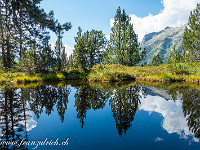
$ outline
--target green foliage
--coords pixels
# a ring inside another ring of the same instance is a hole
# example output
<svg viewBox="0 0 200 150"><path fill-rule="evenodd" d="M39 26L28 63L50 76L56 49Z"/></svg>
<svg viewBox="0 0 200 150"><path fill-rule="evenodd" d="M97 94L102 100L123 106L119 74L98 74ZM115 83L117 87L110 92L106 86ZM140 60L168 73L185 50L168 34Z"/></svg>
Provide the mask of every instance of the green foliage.
<svg viewBox="0 0 200 150"><path fill-rule="evenodd" d="M39 4L41 0L36 0L38 1L33 0L25 1L18 1L20 0L14 1L4 1L0 3L0 37L2 54L3 66L6 69L11 68L15 65L14 61L19 55L19 60L21 59L23 54L22 54L25 49L31 47L34 43L36 47L40 47L41 45L41 41L44 37L44 33L47 28L52 29L50 30L55 31L55 25L57 21L55 21L53 15L54 15L52 11L48 14L44 12L44 10L40 8Z"/></svg>
<svg viewBox="0 0 200 150"><path fill-rule="evenodd" d="M158 52L158 54L153 56L152 61L152 65L154 66L158 66L163 63L162 59L159 54Z"/></svg>
<svg viewBox="0 0 200 150"><path fill-rule="evenodd" d="M78 30L77 37L75 37L75 41L76 43L74 47L75 48L74 52L75 60L75 66L76 66L81 69L86 70L88 69L86 69L87 67L87 55L86 57L87 52L84 41L84 37L82 33L82 30L79 26Z"/></svg>
<svg viewBox="0 0 200 150"><path fill-rule="evenodd" d="M66 23L62 25L61 25L58 23L56 27L56 31L57 39L55 48L56 60L56 65L55 65L57 69L57 71L63 71L65 69L67 61L67 55L65 51L65 47L63 46L62 39L63 36L61 35L64 34L64 30L67 31L71 28L71 24L67 23Z"/></svg>
<svg viewBox="0 0 200 150"><path fill-rule="evenodd" d="M200 63L178 63L177 62L176 67L172 64L167 64L156 66L145 66L141 67L137 66L130 67L122 65L108 65L100 64L93 66L94 67L89 70L89 72L84 72L86 71L76 68L72 68L68 70L68 72L59 73L53 72L37 74L32 75L25 73L10 73L12 72L4 73L5 72L0 73L0 83L10 83L11 81L21 83L33 82L48 81L72 80L85 80L94 81L109 82L131 80L144 81L148 81L153 82L151 81L172 82L180 81L193 82L199 82L200 80Z"/></svg>
<svg viewBox="0 0 200 150"><path fill-rule="evenodd" d="M43 80L39 77L35 76L24 76L20 77L18 76L14 78L13 81L19 83L24 83L37 82L41 81Z"/></svg>
<svg viewBox="0 0 200 150"><path fill-rule="evenodd" d="M109 51L107 56L108 56L108 62L112 60L114 58L116 59L113 63L121 64L131 66L136 65L141 59L139 51L140 51L140 47L139 47L137 35L135 33L133 29L133 25L130 22L130 18L125 12L125 10L124 9L121 13L121 8L119 7L114 18L114 23L112 28L111 29L110 40L110 44L108 47ZM112 58L109 59L109 56L110 57Z"/></svg>
<svg viewBox="0 0 200 150"><path fill-rule="evenodd" d="M89 32L90 31L86 31L86 32L82 34L82 31L80 27L79 26L79 30L77 34L77 37L75 37L75 41L76 43L74 53L71 57L70 60L71 64L74 64L72 61L74 55L75 67L78 67L86 71L88 69L86 69L87 67L92 68L95 64L99 64L102 62L103 56L103 50L105 47L106 40L105 39L105 35L100 31L93 30Z"/></svg>
<svg viewBox="0 0 200 150"><path fill-rule="evenodd" d="M50 73L46 73L40 74L40 76L42 79L42 81L58 81L66 79L65 78L64 74L62 73L57 73L54 72Z"/></svg>
<svg viewBox="0 0 200 150"><path fill-rule="evenodd" d="M197 4L196 10L195 8L191 13L190 13L188 25L185 29L183 40L183 49L184 49L186 53L188 53L190 59L186 61L193 61L198 60L199 62L199 58L200 52L199 53L200 47L200 20L199 22L200 14L200 4Z"/></svg>
<svg viewBox="0 0 200 150"><path fill-rule="evenodd" d="M175 46L174 46L173 50L167 60L168 65L169 64L172 64L179 63L183 61L182 55L180 53L175 50Z"/></svg>
<svg viewBox="0 0 200 150"><path fill-rule="evenodd" d="M175 65L173 64L168 65L168 67L171 73L179 75L186 74L184 75L189 75L190 73L190 68L189 67L191 66L187 66L189 65L182 63L180 63Z"/></svg>
<svg viewBox="0 0 200 150"><path fill-rule="evenodd" d="M54 19L54 14L52 10L47 14L44 10L40 8L39 4L41 0L33 0L25 1L13 0L11 1L2 1L0 4L0 39L1 43L0 47L1 51L2 66L0 65L1 68L5 68L6 71L8 71L12 68L16 68L21 71L32 73L41 72L46 72L52 69L59 71L65 68L67 63L65 51L62 44L62 34L70 29L72 28L71 23L68 22L62 25L58 21ZM55 53L51 49L49 43L50 36L48 31L47 33L47 29L49 29L54 32L55 32L58 37L58 41L56 43ZM16 58L18 59L18 63L15 62ZM56 59L54 58L55 54L57 57Z"/></svg>
<svg viewBox="0 0 200 150"><path fill-rule="evenodd" d="M54 53L51 48L51 45L49 43L50 36L46 35L46 37L44 38L42 42L43 42L43 44L41 48L41 51L39 51L39 55L40 65L38 69L39 72L47 72L51 69L54 68L55 62Z"/></svg>
<svg viewBox="0 0 200 150"><path fill-rule="evenodd" d="M36 73L38 66L41 63L37 61L39 61L39 57L36 53L36 51L35 47L31 47L27 52L22 53L21 59L20 62L21 66L20 66L22 71L29 72L31 74L32 74Z"/></svg>
<svg viewBox="0 0 200 150"><path fill-rule="evenodd" d="M105 36L102 32L103 31L99 31L93 30L91 31L86 31L83 36L86 50L88 56L87 59L88 64L86 65L90 68L91 68L96 64L100 64L102 61L102 52L105 47L105 45L106 41Z"/></svg>
<svg viewBox="0 0 200 150"><path fill-rule="evenodd" d="M69 80L75 80L86 79L87 73L83 70L76 68L70 68L66 75L66 78Z"/></svg>

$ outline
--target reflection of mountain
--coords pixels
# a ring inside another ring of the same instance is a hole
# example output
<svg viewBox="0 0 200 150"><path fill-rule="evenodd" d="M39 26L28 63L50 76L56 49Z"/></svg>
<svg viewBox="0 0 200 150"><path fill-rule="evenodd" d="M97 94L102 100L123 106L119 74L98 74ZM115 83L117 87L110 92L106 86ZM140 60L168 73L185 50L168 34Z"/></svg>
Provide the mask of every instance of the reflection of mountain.
<svg viewBox="0 0 200 150"><path fill-rule="evenodd" d="M145 90L147 95L155 96L159 96L167 100L168 100L172 99L171 94L170 96L167 89L166 89L154 87L146 87L145 89L147 90Z"/></svg>
<svg viewBox="0 0 200 150"><path fill-rule="evenodd" d="M73 85L75 90L74 99L75 97L74 106L77 112L77 119L79 119L83 128L87 112L87 111L92 109L94 110L103 109L108 101L111 108L113 119L115 122L118 133L121 136L126 133L128 129L132 127L134 118L138 110L142 110L150 112L156 112L162 114L163 118L162 127L169 133L176 133L183 139L191 138L196 142L200 137L200 93L197 89L185 88L178 86L171 86L168 90L161 88L136 86L138 85L130 86L120 86L120 84L111 88L94 88L87 84L79 84ZM59 87L51 85L43 85L43 86L25 89L21 88L17 89L13 88L5 88L0 91L0 133L1 139L9 141L15 140L20 142L21 139L28 140L28 136L27 131L29 131L36 127L37 123L33 118L34 114L38 119L43 112L49 115L54 111L59 115L61 122L63 122L68 103L68 97L71 91L68 85L59 86ZM161 141L165 140L158 136L154 141Z"/></svg>
<svg viewBox="0 0 200 150"><path fill-rule="evenodd" d="M169 133L176 133L181 136L180 137L180 138L184 138L186 139L192 136L194 141L198 141L197 140L194 136L194 134L190 130L187 124L187 116L185 119L183 112L182 106L182 102L178 101L175 101L175 102L171 100L167 101L163 98L158 96L151 96L149 95L145 98L141 99L141 104L139 108L142 110L150 112L157 112L161 114L164 118L162 123L162 127Z"/></svg>

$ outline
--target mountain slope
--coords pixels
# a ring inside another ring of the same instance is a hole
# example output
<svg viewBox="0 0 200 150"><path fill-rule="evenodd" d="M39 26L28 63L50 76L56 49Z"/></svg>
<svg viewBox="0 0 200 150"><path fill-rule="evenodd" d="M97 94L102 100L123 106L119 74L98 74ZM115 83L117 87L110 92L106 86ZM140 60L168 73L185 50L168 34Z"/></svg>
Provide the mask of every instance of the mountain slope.
<svg viewBox="0 0 200 150"><path fill-rule="evenodd" d="M182 47L184 30L186 26L186 25L183 26L174 28L170 27L168 27L163 30L159 32L155 32L145 35L141 44L142 49L143 48L146 48L147 52L147 63L150 64L153 56L159 52L162 58L164 63L166 63L167 59L169 56L174 45L176 46L176 50L180 53L182 52Z"/></svg>

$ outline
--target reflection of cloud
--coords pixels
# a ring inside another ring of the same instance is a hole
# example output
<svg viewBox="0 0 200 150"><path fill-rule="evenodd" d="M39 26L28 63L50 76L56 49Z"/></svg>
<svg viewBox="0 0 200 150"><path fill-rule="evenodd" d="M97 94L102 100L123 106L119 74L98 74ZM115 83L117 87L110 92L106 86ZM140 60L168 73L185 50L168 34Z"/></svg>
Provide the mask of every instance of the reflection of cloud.
<svg viewBox="0 0 200 150"><path fill-rule="evenodd" d="M163 141L165 140L159 137L158 136L155 140L155 142L158 142Z"/></svg>
<svg viewBox="0 0 200 150"><path fill-rule="evenodd" d="M34 113L31 111L26 111L26 115L30 117L30 119L29 117L26 121L26 131L29 131L36 127L37 123L33 118ZM25 126L25 121L21 121L20 123L24 126Z"/></svg>
<svg viewBox="0 0 200 150"><path fill-rule="evenodd" d="M139 108L142 110L150 112L157 112L161 114L164 118L162 123L162 127L170 134L172 133L176 133L181 136L179 137L182 138L186 139L190 136L192 136L193 137L193 141L197 141L198 140L194 138L194 135L189 129L186 119L184 116L182 109L182 102L180 101L175 101L175 102L171 100L167 101L163 98L156 96L151 96L149 95L145 98L141 99L141 104Z"/></svg>
<svg viewBox="0 0 200 150"><path fill-rule="evenodd" d="M29 131L36 127L37 123L33 118L34 114L32 111L26 111L26 116L29 116L25 119L27 119L26 122L24 120L20 121L19 122L20 125L18 126L14 126L14 129L16 129L22 125L23 126L25 126L26 123L26 131ZM0 128L0 136L3 136L1 126ZM0 122L1 124L4 118L1 116L0 117ZM11 127L11 122L9 122L9 123ZM23 114L22 115L23 117Z"/></svg>

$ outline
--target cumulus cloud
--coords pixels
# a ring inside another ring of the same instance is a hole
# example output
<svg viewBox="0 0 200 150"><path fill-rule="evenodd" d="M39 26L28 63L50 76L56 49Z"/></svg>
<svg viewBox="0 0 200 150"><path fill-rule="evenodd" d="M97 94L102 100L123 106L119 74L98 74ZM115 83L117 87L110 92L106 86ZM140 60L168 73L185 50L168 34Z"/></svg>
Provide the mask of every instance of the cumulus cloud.
<svg viewBox="0 0 200 150"><path fill-rule="evenodd" d="M67 58L68 57L73 53L73 49L75 48L68 46L70 45L64 44L65 50L67 54Z"/></svg>
<svg viewBox="0 0 200 150"><path fill-rule="evenodd" d="M182 103L180 100L175 102L171 100L168 101L161 97L157 96L151 96L149 95L145 98L141 99L141 104L139 108L142 110L150 112L156 112L162 114L162 115L164 118L162 124L163 129L165 129L169 134L174 133L178 134L181 137L179 138L187 139L190 137L192 137L193 141L198 141L194 136L194 134L190 131L188 126L187 123L187 117L184 117L182 107ZM158 139L157 140L158 142Z"/></svg>
<svg viewBox="0 0 200 150"><path fill-rule="evenodd" d="M171 27L177 27L187 23L191 11L196 8L196 4L199 3L200 3L200 0L161 0L161 4L165 7L164 8L160 13L156 15L152 15L150 12L148 16L142 18L137 16L134 14L130 14L131 19L131 23L134 25L134 29L135 31L138 35L139 41L141 42L145 34L147 34L153 32L157 32L162 30L168 26ZM110 25L112 26L114 21L112 18L110 21Z"/></svg>

